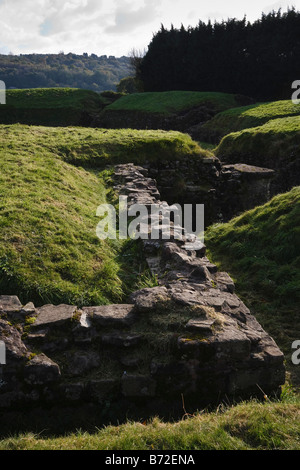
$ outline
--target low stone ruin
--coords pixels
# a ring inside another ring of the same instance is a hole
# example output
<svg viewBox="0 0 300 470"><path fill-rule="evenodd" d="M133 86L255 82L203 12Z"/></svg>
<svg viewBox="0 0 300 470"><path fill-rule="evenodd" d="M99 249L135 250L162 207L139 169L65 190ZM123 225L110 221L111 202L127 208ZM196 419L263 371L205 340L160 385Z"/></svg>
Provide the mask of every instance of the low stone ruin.
<svg viewBox="0 0 300 470"><path fill-rule="evenodd" d="M157 277L157 286L133 292L126 304L97 306L47 305L37 308L31 303L23 306L16 296L0 296L0 338L6 345L6 362L0 370L0 411L45 406L72 406L77 410L85 404L91 404L110 416L120 416L120 408L126 417L156 415L167 417L182 415L187 408L189 413L206 406L248 398L278 395L285 380L284 356L271 337L267 334L234 291L234 283L227 273L219 272L206 256L205 246L185 231L181 240L176 239L174 226L172 239L138 240L153 274ZM115 191L128 196L128 203L162 204L155 180L148 177L146 169L129 164L115 167Z"/></svg>
<svg viewBox="0 0 300 470"><path fill-rule="evenodd" d="M270 199L272 182L276 176L275 170L268 168L264 168L243 163L224 164L216 156L196 158L188 156L183 160L149 162L147 166L149 176L154 179L159 190L162 198L167 200L169 204L175 203L186 204L199 204L199 201L205 205L205 226L220 222L225 222L238 215L257 206L265 203Z"/></svg>

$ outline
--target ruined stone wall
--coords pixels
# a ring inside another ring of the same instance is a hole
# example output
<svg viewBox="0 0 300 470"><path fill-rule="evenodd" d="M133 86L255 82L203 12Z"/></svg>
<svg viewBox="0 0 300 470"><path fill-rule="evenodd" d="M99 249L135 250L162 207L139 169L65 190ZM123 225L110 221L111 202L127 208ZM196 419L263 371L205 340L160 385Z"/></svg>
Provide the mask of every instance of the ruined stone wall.
<svg viewBox="0 0 300 470"><path fill-rule="evenodd" d="M236 400L278 394L285 381L284 357L275 342L260 325L234 291L234 283L227 273L221 272L206 257L205 246L191 235L182 231L183 236L180 241L174 236L181 227L173 227L170 240L138 240L153 274L157 277L157 286L133 292L125 305L94 306L47 305L37 308L31 303L23 306L16 296L0 296L0 338L6 345L6 365L2 366L0 381L0 411L45 406L73 406L75 411L87 404L95 407L100 416L143 417L158 414L165 417L183 415L183 399L189 413L208 405L216 405L225 400ZM155 179L149 177L147 169L128 164L115 167L115 189L119 194L127 195L129 205L136 203L149 205L162 203Z"/></svg>
<svg viewBox="0 0 300 470"><path fill-rule="evenodd" d="M175 203L186 204L195 204L200 203L205 205L205 227L217 222L225 222L245 211L267 202L270 198L270 188L275 175L275 170L240 163L230 164L223 164L214 156L210 158L198 158L187 157L184 161L152 162L147 166L149 175L156 180L162 198L167 200L169 204Z"/></svg>

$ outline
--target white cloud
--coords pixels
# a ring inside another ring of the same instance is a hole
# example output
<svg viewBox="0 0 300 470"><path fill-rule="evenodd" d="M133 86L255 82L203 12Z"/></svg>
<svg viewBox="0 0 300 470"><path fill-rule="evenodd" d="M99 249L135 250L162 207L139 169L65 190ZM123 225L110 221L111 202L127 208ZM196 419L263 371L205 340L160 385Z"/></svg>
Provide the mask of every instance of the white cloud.
<svg viewBox="0 0 300 470"><path fill-rule="evenodd" d="M284 11L288 5L293 5L300 10L300 0L289 2L282 1L263 6L260 0L229 0L225 2L221 0L156 0L0 0L0 52L26 53L35 52L47 53L60 51L80 53L84 52L113 55L126 55L132 49L143 50L150 42L154 33L159 30L162 22L168 29L172 23L176 28L183 24L187 26L195 26L199 20L206 21L210 18L213 21L235 17L240 19L246 14L248 19L252 21L260 17L263 11L267 13L273 9L277 10L281 6Z"/></svg>
<svg viewBox="0 0 300 470"><path fill-rule="evenodd" d="M143 5L138 8L132 7L132 3L126 1L122 2L122 6L117 6L114 16L114 24L105 29L106 33L114 33L118 34L131 33L132 31L145 25L145 24L152 23L158 14L156 9L157 5L157 1L153 0L145 0Z"/></svg>

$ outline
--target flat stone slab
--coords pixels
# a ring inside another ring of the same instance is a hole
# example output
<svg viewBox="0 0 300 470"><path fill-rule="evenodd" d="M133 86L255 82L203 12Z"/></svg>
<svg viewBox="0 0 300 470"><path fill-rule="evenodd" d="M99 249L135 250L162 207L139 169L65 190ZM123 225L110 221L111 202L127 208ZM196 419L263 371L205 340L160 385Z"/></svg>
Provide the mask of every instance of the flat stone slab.
<svg viewBox="0 0 300 470"><path fill-rule="evenodd" d="M212 326L214 325L215 321L214 319L192 319L187 323L186 328L187 330L192 332L205 333L211 333L212 331Z"/></svg>
<svg viewBox="0 0 300 470"><path fill-rule="evenodd" d="M98 324L102 326L127 326L131 325L134 321L135 306L131 304L114 304L112 305L99 306L91 307L83 307L82 311L88 315L92 322L96 325Z"/></svg>
<svg viewBox="0 0 300 470"><path fill-rule="evenodd" d="M271 177L275 174L274 170L267 168L259 167L242 163L238 163L234 164L231 164L223 165L223 169L226 170L234 170L239 172L240 173L250 175L266 177Z"/></svg>
<svg viewBox="0 0 300 470"><path fill-rule="evenodd" d="M33 328L37 328L49 326L61 325L72 320L77 310L77 306L73 306L64 304L61 304L57 306L49 304L36 309L37 316L36 320L32 326Z"/></svg>

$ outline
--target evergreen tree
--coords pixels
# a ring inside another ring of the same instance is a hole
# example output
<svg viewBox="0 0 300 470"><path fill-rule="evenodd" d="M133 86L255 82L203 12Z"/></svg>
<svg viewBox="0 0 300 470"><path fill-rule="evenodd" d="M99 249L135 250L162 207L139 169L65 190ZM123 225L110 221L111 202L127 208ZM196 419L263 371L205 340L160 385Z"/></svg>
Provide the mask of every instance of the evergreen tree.
<svg viewBox="0 0 300 470"><path fill-rule="evenodd" d="M231 19L222 22L206 23L200 21L196 27L187 29L182 25L180 29L175 29L173 25L168 31L162 24L160 30L154 35L148 47L148 51L139 63L139 78L143 83L144 91L188 90L203 91L218 91L245 94L258 99L288 99L291 95L291 85L294 80L300 79L300 13L291 8L284 13L273 11L267 15L262 14L261 18L251 24L245 17L241 20Z"/></svg>

